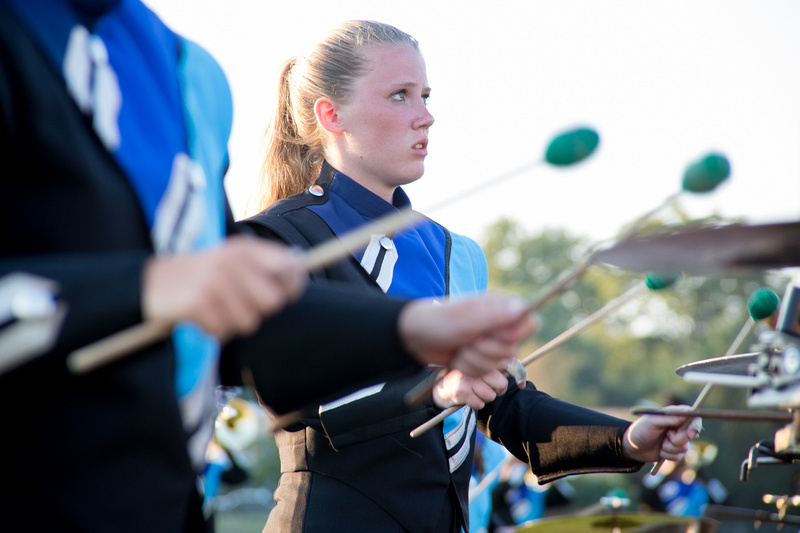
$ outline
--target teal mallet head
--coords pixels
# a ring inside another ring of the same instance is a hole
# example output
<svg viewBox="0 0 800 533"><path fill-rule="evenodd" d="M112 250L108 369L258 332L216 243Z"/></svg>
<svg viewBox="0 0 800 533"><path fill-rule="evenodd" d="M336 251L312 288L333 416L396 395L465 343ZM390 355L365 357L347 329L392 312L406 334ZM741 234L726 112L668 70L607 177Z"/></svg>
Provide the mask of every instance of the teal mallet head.
<svg viewBox="0 0 800 533"><path fill-rule="evenodd" d="M727 158L721 154L711 153L688 166L683 176L682 187L684 191L691 192L708 192L714 189L730 176L730 165Z"/></svg>
<svg viewBox="0 0 800 533"><path fill-rule="evenodd" d="M747 308L750 315L754 320L761 320L772 316L779 307L780 300L777 294L772 290L765 287L761 287L753 292L747 301Z"/></svg>
<svg viewBox="0 0 800 533"><path fill-rule="evenodd" d="M591 155L595 150L599 143L599 136L597 132L592 129L586 128L580 128L565 132L555 137L549 144L545 154L545 160L550 164L556 166L566 166L574 164L581 161Z"/></svg>
<svg viewBox="0 0 800 533"><path fill-rule="evenodd" d="M681 274L679 273L662 273L650 272L645 274L644 281L647 287L652 290L661 290L670 286L678 280Z"/></svg>

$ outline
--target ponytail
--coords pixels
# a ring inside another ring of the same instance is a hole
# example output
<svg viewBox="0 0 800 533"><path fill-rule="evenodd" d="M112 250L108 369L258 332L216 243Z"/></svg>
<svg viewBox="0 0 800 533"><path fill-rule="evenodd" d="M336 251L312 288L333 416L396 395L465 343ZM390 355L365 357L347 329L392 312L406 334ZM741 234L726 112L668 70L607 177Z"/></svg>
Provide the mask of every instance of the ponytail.
<svg viewBox="0 0 800 533"><path fill-rule="evenodd" d="M246 211L248 216L259 213L278 200L301 192L313 184L319 173L322 161L322 147L318 144L314 147L306 141L298 128L297 118L292 105L291 76L297 58L292 58L283 64L280 74L274 112L265 132L262 142L262 163L256 188L248 201Z"/></svg>

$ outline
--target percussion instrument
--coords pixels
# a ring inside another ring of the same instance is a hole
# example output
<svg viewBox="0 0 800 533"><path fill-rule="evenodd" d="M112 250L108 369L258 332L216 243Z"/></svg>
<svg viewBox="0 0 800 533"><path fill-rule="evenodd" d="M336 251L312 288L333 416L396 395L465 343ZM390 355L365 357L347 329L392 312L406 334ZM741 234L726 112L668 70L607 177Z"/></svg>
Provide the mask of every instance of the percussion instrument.
<svg viewBox="0 0 800 533"><path fill-rule="evenodd" d="M594 533L606 531L617 533L637 532L658 533L714 533L720 530L719 522L706 518L675 516L659 513L612 513L589 516L582 516L547 518L532 521L523 525L517 529L517 533Z"/></svg>
<svg viewBox="0 0 800 533"><path fill-rule="evenodd" d="M703 372L740 375L750 375L750 366L754 364L758 361L759 352L752 352L712 358L697 361L683 365L675 371L679 376L683 376L688 372Z"/></svg>
<svg viewBox="0 0 800 533"><path fill-rule="evenodd" d="M761 225L735 224L720 226L688 228L642 237L628 239L595 254L594 261L633 271L665 271L698 274L738 268L769 269L800 266L800 222Z"/></svg>

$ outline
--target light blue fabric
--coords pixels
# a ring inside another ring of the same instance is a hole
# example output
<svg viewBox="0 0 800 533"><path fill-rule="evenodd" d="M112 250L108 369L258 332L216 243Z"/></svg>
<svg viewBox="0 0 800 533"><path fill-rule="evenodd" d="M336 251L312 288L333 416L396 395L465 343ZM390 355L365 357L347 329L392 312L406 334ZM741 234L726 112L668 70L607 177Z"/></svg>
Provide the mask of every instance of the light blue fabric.
<svg viewBox="0 0 800 533"><path fill-rule="evenodd" d="M193 42L180 38L181 58L178 68L189 156L203 168L207 185L203 192L203 201L206 215L203 228L195 243L196 250L215 246L223 240L225 229L225 206L223 177L228 165L227 141L232 127L232 97L222 69L208 53ZM219 342L193 324L181 323L173 334L177 355L176 389L179 397L186 395L197 385L204 382L202 378L215 367L219 351Z"/></svg>
<svg viewBox="0 0 800 533"><path fill-rule="evenodd" d="M492 489L498 484L499 476L495 475L494 480L479 494L472 499L469 504L469 514L470 524L469 533L482 533L487 531L491 512L492 500ZM509 453L503 446L489 439L478 433L477 438L481 440L481 452L484 464L484 475L495 474L494 470L505 460ZM473 472L471 484L477 484L482 480Z"/></svg>
<svg viewBox="0 0 800 533"><path fill-rule="evenodd" d="M449 291L451 299L478 294L485 292L488 285L488 266L483 251L474 240L451 232L450 275Z"/></svg>
<svg viewBox="0 0 800 533"><path fill-rule="evenodd" d="M449 291L450 299L455 300L462 297L484 293L488 285L488 265L482 250L476 242L469 238L450 232L451 241ZM444 419L443 425L443 433L447 434L461 422L463 408Z"/></svg>
<svg viewBox="0 0 800 533"><path fill-rule="evenodd" d="M451 232L450 270L449 291L451 300L484 293L488 285L488 265L481 247L473 240ZM496 481L469 503L470 533L480 533L486 531L491 511L491 488L496 485ZM477 438L482 440L481 450L485 467L485 474L489 472L500 463L507 453L504 447L478 433ZM463 415L463 408L444 419L443 428L445 434L457 426ZM481 481L473 473L473 484Z"/></svg>
<svg viewBox="0 0 800 533"><path fill-rule="evenodd" d="M181 57L178 74L180 79L189 154L191 158L202 166L208 183L206 190L206 198L209 214L219 214L211 217L213 222L207 226L205 237L198 240L198 249L218 242L224 237L225 225L224 213L226 209L223 180L229 161L227 145L232 126L233 114L233 104L230 89L222 69L209 53L193 42L181 38Z"/></svg>

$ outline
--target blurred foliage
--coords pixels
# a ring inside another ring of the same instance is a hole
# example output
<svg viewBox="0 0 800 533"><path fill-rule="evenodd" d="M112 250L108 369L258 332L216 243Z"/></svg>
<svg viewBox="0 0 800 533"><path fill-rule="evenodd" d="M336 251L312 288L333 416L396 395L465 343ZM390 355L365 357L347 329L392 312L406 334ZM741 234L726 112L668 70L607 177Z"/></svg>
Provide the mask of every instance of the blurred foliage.
<svg viewBox="0 0 800 533"><path fill-rule="evenodd" d="M740 270L701 277L683 276L673 285L635 300L528 366L529 378L542 390L569 402L626 416L634 405L692 404L703 386L684 383L675 370L686 363L725 355L749 317L746 299L759 287L769 287L782 297L789 277L779 272ZM573 269L589 254L594 244L557 228L528 233L512 220L502 219L489 226L482 246L488 259L490 288L511 291L531 299L566 271ZM739 469L751 446L764 439L772 439L779 424L706 420L703 436L720 446L718 458L708 469L708 475L719 479L730 493L729 504L768 509L761 501L762 495L792 493L792 467L787 465L759 467L746 483L739 481ZM539 310L541 328L519 358L565 331L642 280L642 276L603 265L593 265L564 293L553 298ZM650 470L646 466L637 476L599 476L582 482L592 504L605 489L619 488L602 484L630 483L629 492L635 493L635 483ZM715 387L703 407L746 409L747 390ZM737 353L747 352L757 337L752 333ZM660 223L650 223L646 232L658 231ZM713 219L690 223L694 224L711 223Z"/></svg>

